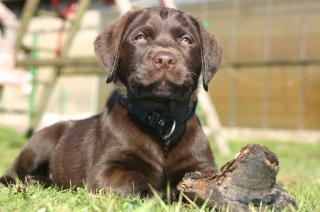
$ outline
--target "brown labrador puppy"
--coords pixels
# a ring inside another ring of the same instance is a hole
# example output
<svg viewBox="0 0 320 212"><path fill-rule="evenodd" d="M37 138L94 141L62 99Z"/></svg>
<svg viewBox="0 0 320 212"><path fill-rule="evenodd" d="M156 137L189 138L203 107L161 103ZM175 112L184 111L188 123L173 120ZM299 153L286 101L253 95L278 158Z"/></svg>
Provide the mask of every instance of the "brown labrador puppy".
<svg viewBox="0 0 320 212"><path fill-rule="evenodd" d="M63 187L87 185L90 190L104 189L123 194L134 192L149 192L150 186L159 191L165 190L168 182L175 188L186 172L198 171L209 169L216 169L211 150L206 137L194 112L197 101L196 92L199 77L202 73L204 88L207 90L209 81L217 70L221 60L221 50L215 38L203 29L195 18L179 10L164 8L149 8L129 12L122 17L98 36L95 42L95 50L98 58L107 75L107 82L115 82L117 89L109 100L106 109L100 114L84 120L60 122L41 130L34 135L21 152L10 169L2 179L3 183L14 183L16 179L29 182L35 181L49 185L53 184Z"/></svg>

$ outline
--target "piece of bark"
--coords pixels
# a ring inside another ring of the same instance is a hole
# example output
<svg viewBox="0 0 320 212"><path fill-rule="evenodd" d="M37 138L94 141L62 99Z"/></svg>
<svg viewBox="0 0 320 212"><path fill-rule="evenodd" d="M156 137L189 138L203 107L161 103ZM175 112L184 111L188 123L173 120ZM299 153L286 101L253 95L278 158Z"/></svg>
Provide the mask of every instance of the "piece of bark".
<svg viewBox="0 0 320 212"><path fill-rule="evenodd" d="M255 208L264 210L268 208L278 210L288 207L297 208L296 204L293 198L283 189L276 184L276 176L279 170L279 163L276 155L265 147L255 144L251 144L242 148L236 158L227 163L220 169L220 173L217 174L212 171L187 173L177 187L179 191L183 192L190 198L203 202L207 200L209 205L221 209L228 209L232 211L248 211L250 203Z"/></svg>

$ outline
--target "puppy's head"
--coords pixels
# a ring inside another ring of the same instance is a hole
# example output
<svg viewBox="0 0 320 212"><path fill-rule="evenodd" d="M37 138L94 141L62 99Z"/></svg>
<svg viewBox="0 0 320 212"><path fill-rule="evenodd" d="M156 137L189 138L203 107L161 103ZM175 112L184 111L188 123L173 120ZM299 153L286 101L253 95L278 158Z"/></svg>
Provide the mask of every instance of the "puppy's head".
<svg viewBox="0 0 320 212"><path fill-rule="evenodd" d="M129 12L123 16L114 24L101 33L97 38L95 42L95 51L100 63L107 73L107 82L115 82L117 85L125 88L126 95L136 98L183 99L189 98L196 88L200 74L202 73L204 89L207 90L209 82L220 65L221 59L221 50L215 38L207 32L195 18L178 10L166 8L149 8Z"/></svg>

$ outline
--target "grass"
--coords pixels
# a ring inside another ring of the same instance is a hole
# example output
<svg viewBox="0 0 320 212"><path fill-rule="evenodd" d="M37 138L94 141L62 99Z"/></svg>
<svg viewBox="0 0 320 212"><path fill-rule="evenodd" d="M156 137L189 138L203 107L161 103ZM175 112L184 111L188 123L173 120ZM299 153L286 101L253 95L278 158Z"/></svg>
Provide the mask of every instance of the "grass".
<svg viewBox="0 0 320 212"><path fill-rule="evenodd" d="M0 212L5 211L37 211L41 212L50 211L148 211L198 211L202 208L189 204L183 203L180 201L173 203L167 204L155 195L155 197L142 199L136 196L123 197L107 192L103 192L96 194L91 193L84 189L74 189L60 190L56 188L49 188L45 189L39 186L28 186L18 185L7 188L0 185ZM278 182L292 194L295 198L299 207L299 211L320 211L320 144L303 144L274 141L230 141L230 146L233 154L229 156L222 156L215 151L216 162L220 166L232 158L241 147L248 143L260 143L268 147L278 155L280 162L280 171L278 177ZM0 126L0 148L1 152L0 163L0 175L2 175L12 162L15 156L19 151L25 142L24 138L13 130ZM204 208L203 210L210 210L210 208Z"/></svg>

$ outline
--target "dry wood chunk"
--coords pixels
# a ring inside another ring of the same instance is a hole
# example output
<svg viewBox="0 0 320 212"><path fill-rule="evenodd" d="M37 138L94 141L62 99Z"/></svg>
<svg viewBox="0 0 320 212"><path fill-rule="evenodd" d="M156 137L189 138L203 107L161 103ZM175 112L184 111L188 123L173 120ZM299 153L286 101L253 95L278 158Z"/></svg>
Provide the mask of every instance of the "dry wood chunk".
<svg viewBox="0 0 320 212"><path fill-rule="evenodd" d="M212 171L187 173L177 188L191 198L196 198L202 201L208 200L209 205L219 208L228 208L234 211L247 210L249 204L256 208L263 207L264 209L271 208L278 210L288 207L296 208L296 204L292 197L283 189L276 185L276 176L279 170L279 163L276 155L265 147L255 144L250 144L241 149L240 153L235 158L224 165L220 170L220 175Z"/></svg>

